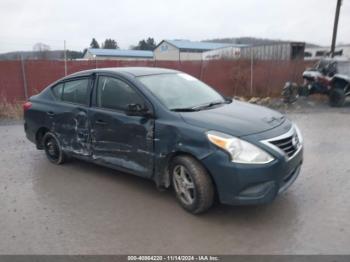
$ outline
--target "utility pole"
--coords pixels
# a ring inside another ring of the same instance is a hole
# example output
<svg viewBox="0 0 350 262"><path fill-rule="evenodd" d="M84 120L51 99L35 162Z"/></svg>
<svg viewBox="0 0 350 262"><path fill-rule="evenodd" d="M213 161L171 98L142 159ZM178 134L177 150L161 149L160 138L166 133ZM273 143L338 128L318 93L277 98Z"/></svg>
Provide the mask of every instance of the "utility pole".
<svg viewBox="0 0 350 262"><path fill-rule="evenodd" d="M250 68L250 94L252 97L253 93L253 80L254 74L253 69L254 63L253 59L254 61L253 47L251 47L250 52L251 58L250 65L251 63Z"/></svg>
<svg viewBox="0 0 350 262"><path fill-rule="evenodd" d="M341 4L342 0L337 0L336 12L335 15L333 31L332 41L331 50L331 55L332 59L334 57L336 41L338 26L339 17Z"/></svg>
<svg viewBox="0 0 350 262"><path fill-rule="evenodd" d="M23 54L21 52L21 64L22 76L23 82L24 96L27 101L28 98L28 89L26 76L25 69Z"/></svg>
<svg viewBox="0 0 350 262"><path fill-rule="evenodd" d="M67 59L66 44L66 40L64 40L64 67L65 77L67 74Z"/></svg>

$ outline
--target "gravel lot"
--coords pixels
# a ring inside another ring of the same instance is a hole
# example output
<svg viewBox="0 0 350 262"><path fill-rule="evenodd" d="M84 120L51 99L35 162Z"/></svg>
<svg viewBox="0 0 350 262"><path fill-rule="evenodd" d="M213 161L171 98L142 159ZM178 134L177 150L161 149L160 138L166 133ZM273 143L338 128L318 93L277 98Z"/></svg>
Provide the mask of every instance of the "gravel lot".
<svg viewBox="0 0 350 262"><path fill-rule="evenodd" d="M102 167L76 160L61 166L54 166L47 161L42 151L37 151L33 145L25 139L22 125L17 122L3 122L0 126L0 233L0 254L157 254L162 253L171 254L188 253L237 254L350 254L350 105L340 109L330 108L326 105L311 106L304 108L296 106L286 114L298 124L303 133L305 142L305 158L301 175L290 189L269 205L244 207L216 206L209 212L200 216L194 216L187 213L178 206L171 191L159 192L152 182L130 175L121 173Z"/></svg>

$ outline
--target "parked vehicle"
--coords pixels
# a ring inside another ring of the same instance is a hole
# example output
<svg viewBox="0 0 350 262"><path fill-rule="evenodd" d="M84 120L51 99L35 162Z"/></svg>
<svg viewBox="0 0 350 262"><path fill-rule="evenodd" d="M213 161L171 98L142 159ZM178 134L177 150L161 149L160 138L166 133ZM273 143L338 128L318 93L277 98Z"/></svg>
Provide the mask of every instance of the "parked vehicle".
<svg viewBox="0 0 350 262"><path fill-rule="evenodd" d="M322 59L312 68L306 69L303 73L304 82L302 86L299 86L294 83L287 82L282 91L282 97L286 103L292 103L297 100L298 96L308 96L312 94L323 94L329 96L329 105L336 107L340 107L344 105L346 97L350 95L350 61L330 59Z"/></svg>
<svg viewBox="0 0 350 262"><path fill-rule="evenodd" d="M36 144L38 149L44 149L49 160L55 164L61 164L69 157L82 159L154 180L158 187L165 188L174 187L178 201L188 212L197 213L205 211L212 205L216 196L221 203L235 205L269 203L280 193L286 190L297 179L303 159L302 135L296 125L277 112L263 107L225 98L208 86L194 77L178 71L166 69L134 67L135 68L112 68L89 70L70 75L50 85L39 94L32 97L24 105L25 132L29 140Z"/></svg>

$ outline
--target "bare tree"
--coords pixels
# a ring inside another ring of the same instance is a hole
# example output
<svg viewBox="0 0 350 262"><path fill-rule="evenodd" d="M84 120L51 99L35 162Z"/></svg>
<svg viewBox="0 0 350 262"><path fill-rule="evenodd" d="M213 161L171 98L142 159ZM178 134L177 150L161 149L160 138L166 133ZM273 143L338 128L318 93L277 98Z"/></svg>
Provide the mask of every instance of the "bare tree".
<svg viewBox="0 0 350 262"><path fill-rule="evenodd" d="M33 46L33 52L34 50L37 54L37 59L47 59L49 58L50 46L46 44L39 42Z"/></svg>

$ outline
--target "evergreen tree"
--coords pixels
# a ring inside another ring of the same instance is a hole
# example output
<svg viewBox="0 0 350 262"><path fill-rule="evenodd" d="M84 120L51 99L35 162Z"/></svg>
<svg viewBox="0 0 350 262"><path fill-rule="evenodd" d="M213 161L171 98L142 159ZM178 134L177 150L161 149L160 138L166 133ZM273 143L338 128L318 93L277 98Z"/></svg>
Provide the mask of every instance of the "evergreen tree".
<svg viewBox="0 0 350 262"><path fill-rule="evenodd" d="M100 48L100 47L98 43L95 38L93 38L90 44L90 48Z"/></svg>
<svg viewBox="0 0 350 262"><path fill-rule="evenodd" d="M155 43L154 39L149 37L149 38L141 40L139 42L137 46L133 47L134 50L154 50L156 46L156 41Z"/></svg>
<svg viewBox="0 0 350 262"><path fill-rule="evenodd" d="M107 49L119 49L117 42L113 39L106 39L102 45L102 48Z"/></svg>

